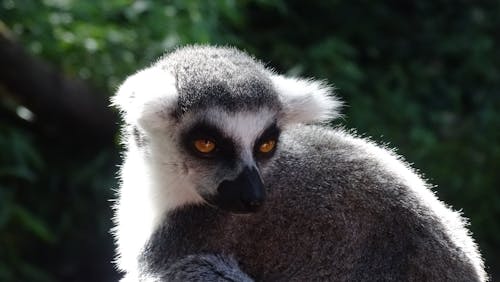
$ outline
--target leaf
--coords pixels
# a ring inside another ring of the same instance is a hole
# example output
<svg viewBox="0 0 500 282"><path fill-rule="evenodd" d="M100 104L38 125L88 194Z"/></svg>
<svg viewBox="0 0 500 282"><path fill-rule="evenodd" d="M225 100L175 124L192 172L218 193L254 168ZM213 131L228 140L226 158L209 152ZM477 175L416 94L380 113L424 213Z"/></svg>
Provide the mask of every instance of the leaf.
<svg viewBox="0 0 500 282"><path fill-rule="evenodd" d="M13 205L12 211L13 217L20 221L23 226L34 235L39 238L49 243L55 242L55 236L50 231L45 223L36 216L29 211L23 207L18 205Z"/></svg>

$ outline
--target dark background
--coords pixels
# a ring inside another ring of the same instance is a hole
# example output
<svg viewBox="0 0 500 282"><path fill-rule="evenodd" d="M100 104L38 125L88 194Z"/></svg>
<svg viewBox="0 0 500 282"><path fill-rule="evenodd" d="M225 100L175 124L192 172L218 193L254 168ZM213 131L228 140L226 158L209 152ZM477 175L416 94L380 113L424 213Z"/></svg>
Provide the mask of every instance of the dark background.
<svg viewBox="0 0 500 282"><path fill-rule="evenodd" d="M117 184L115 173L120 162L116 114L107 108L108 98L125 77L176 46L192 43L229 44L245 49L281 73L324 79L336 85L339 97L348 104L343 110L345 117L334 122L395 148L435 186L438 196L470 219L470 228L484 255L490 276L500 277L500 175L500 2L496 1L273 1L269 0L249 1L216 0L212 1L146 1L0 0L0 281L114 281L119 278L112 265L113 245L109 231L111 224L110 202Z"/></svg>

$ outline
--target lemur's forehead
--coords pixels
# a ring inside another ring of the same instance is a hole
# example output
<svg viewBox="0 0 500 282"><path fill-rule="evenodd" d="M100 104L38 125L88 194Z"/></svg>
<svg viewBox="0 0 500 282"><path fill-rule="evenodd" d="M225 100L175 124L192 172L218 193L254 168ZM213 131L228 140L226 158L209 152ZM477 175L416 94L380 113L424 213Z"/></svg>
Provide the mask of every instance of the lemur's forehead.
<svg viewBox="0 0 500 282"><path fill-rule="evenodd" d="M221 108L214 108L198 112L194 114L190 114L186 119L184 123L186 128L190 128L200 123L209 124L215 127L225 135L244 147L251 147L253 143L267 128L276 123L278 112L270 108L264 107L256 111L228 111Z"/></svg>
<svg viewBox="0 0 500 282"><path fill-rule="evenodd" d="M227 48L217 48L205 47L203 48L186 48L172 53L158 63L160 67L169 72L175 77L177 94L177 114L182 115L189 111L197 111L203 108L208 108L216 106L228 111L239 112L260 108L264 106L278 108L280 107L278 96L269 77L269 71L260 63L248 55L238 50Z"/></svg>

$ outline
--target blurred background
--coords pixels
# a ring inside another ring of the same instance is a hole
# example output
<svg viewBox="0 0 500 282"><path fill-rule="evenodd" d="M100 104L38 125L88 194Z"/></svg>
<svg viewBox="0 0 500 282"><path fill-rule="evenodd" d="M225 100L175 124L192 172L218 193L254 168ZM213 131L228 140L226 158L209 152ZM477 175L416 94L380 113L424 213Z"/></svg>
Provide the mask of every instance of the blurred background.
<svg viewBox="0 0 500 282"><path fill-rule="evenodd" d="M489 274L500 280L500 1L437 0L431 1L328 1L218 0L210 1L176 0L167 1L127 0L90 1L62 0L0 0L0 281L116 281L119 277L111 263L114 246L109 232L112 213L109 202L117 186L116 171L120 161L116 113L107 108L108 98L125 77L175 47L191 43L230 44L246 50L281 73L329 80L338 88L338 96L348 104L343 110L345 117L333 124L356 129L358 133L395 148L435 185L438 196L470 219L470 228L485 258Z"/></svg>

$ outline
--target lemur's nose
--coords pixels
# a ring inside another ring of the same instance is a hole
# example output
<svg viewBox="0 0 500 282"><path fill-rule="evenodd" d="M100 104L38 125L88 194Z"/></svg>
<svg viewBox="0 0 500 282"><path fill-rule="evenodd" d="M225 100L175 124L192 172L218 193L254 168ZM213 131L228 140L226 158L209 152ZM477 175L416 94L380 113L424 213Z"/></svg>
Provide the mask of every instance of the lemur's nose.
<svg viewBox="0 0 500 282"><path fill-rule="evenodd" d="M244 213L255 212L263 205L265 198L265 190L258 170L254 167L245 167L235 180L226 180L221 183L218 188L218 193L216 197L216 204L222 209L238 213Z"/></svg>

